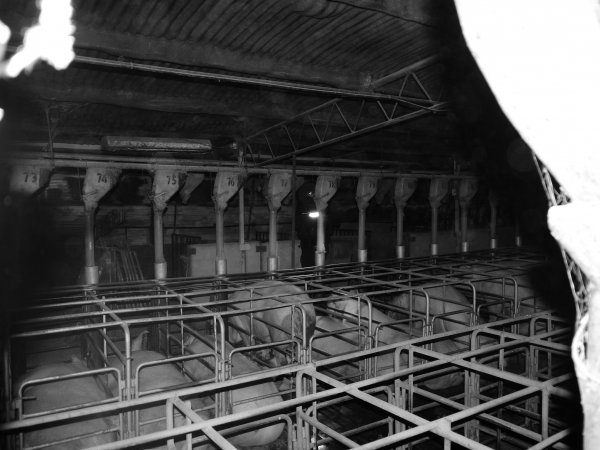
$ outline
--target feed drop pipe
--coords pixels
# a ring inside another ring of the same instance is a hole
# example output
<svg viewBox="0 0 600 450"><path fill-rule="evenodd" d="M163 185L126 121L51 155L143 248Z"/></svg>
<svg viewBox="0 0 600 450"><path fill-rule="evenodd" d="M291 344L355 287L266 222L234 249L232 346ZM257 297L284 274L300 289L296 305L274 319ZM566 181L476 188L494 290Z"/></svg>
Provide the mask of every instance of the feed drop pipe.
<svg viewBox="0 0 600 450"><path fill-rule="evenodd" d="M213 191L213 201L215 205L216 223L216 246L215 267L216 275L221 276L227 274L227 264L224 249L224 212L228 205L228 201L238 192L242 184L242 179L241 172L235 171L219 171L216 176Z"/></svg>
<svg viewBox="0 0 600 450"><path fill-rule="evenodd" d="M325 263L325 212L329 201L335 194L339 186L340 177L328 175L322 175L318 176L313 197L318 214L317 221L317 239L315 257L315 266L323 266Z"/></svg>
<svg viewBox="0 0 600 450"><path fill-rule="evenodd" d="M461 236L462 240L461 247L461 252L465 253L469 251L469 246L467 234L468 224L468 209L470 202L476 193L478 188L478 179L461 179L459 184L458 195L461 212Z"/></svg>
<svg viewBox="0 0 600 450"><path fill-rule="evenodd" d="M497 247L497 216L498 202L499 200L496 191L489 191L490 216L490 249L495 250Z"/></svg>
<svg viewBox="0 0 600 450"><path fill-rule="evenodd" d="M304 177L301 177L294 175L295 170L294 169L292 177L292 188L291 203L292 207L291 216L291 268L294 269L296 268L296 244L297 240L296 233L296 215L297 207L296 194L298 189L305 182ZM295 164L293 168L295 168Z"/></svg>
<svg viewBox="0 0 600 450"><path fill-rule="evenodd" d="M365 176L361 176L358 180L356 195L356 200L359 212L358 233L358 262L366 262L368 258L366 242L366 210L369 204L369 202L376 193L378 188L378 183L379 179L375 177Z"/></svg>
<svg viewBox="0 0 600 450"><path fill-rule="evenodd" d="M274 272L278 270L278 256L277 233L277 214L283 201L291 191L292 183L291 173L274 173L269 176L266 195L269 211L269 237L268 256L267 271Z"/></svg>
<svg viewBox="0 0 600 450"><path fill-rule="evenodd" d="M116 186L121 171L117 169L97 168L87 168L84 180L82 198L84 204L85 218L85 265L84 270L85 284L92 285L98 284L99 280L99 270L95 260L95 254L94 219L98 206L99 201L112 189Z"/></svg>
<svg viewBox="0 0 600 450"><path fill-rule="evenodd" d="M448 179L436 178L431 180L430 186L429 199L432 211L431 240L431 255L434 256L438 254L437 230L438 224L438 210L441 202L448 192Z"/></svg>
<svg viewBox="0 0 600 450"><path fill-rule="evenodd" d="M164 256L163 233L163 216L169 200L180 188L182 183L182 179L186 176L185 172L174 170L158 169L154 173L151 197L153 206L154 252L154 273L155 279L159 280L167 278L167 263Z"/></svg>
<svg viewBox="0 0 600 450"><path fill-rule="evenodd" d="M405 177L397 178L395 185L394 196L397 213L397 236L396 255L399 260L405 257L405 249L403 237L404 229L403 230L404 218L404 209L408 200L413 194L416 189L417 183L417 178Z"/></svg>
<svg viewBox="0 0 600 450"><path fill-rule="evenodd" d="M32 195L46 185L49 179L50 173L49 169L31 165L14 165L11 169L11 174L9 186L10 193L19 194L24 196L28 196Z"/></svg>

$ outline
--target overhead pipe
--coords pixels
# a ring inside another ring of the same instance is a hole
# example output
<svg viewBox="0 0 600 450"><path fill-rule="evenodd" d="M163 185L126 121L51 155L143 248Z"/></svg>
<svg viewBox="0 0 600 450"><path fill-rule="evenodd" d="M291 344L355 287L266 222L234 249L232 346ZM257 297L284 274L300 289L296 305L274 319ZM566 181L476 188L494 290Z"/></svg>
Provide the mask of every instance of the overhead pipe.
<svg viewBox="0 0 600 450"><path fill-rule="evenodd" d="M409 177L397 178L394 191L395 204L397 211L397 218L396 255L399 260L405 257L404 235L404 209L408 200L413 194L416 189L417 183L417 178Z"/></svg>
<svg viewBox="0 0 600 450"><path fill-rule="evenodd" d="M438 244L437 240L438 232L438 210L441 202L448 192L448 179L436 178L431 180L430 186L429 199L432 212L431 233L431 246L430 251L432 256L438 255Z"/></svg>
<svg viewBox="0 0 600 450"><path fill-rule="evenodd" d="M290 193L292 186L292 177L291 173L276 173L269 176L267 187L266 195L269 212L269 236L268 257L267 268L269 272L274 272L278 270L277 226L277 214L283 200Z"/></svg>
<svg viewBox="0 0 600 450"><path fill-rule="evenodd" d="M462 241L461 248L461 252L465 253L469 251L469 246L467 234L468 224L468 209L470 202L476 193L478 188L478 183L477 179L472 179L468 180L461 180L459 184L458 197L461 210L461 235Z"/></svg>
<svg viewBox="0 0 600 450"><path fill-rule="evenodd" d="M489 193L490 215L490 249L495 250L497 247L497 212L499 199L497 193L492 190Z"/></svg>
<svg viewBox="0 0 600 450"><path fill-rule="evenodd" d="M154 73L173 75L190 78L242 84L280 89L346 98L405 101L418 102L425 104L431 103L426 100L415 98L410 98L365 90L356 90L315 85L302 83L246 77L242 76L185 69L141 63L79 55L75 55L73 61L84 64ZM9 46L8 51L15 52L18 48ZM377 80L374 85L379 86ZM397 75L392 74L395 78Z"/></svg>
<svg viewBox="0 0 600 450"><path fill-rule="evenodd" d="M221 161L184 159L162 158L153 158L147 161L141 161L139 157L82 153L55 153L53 158L38 152L31 152L24 151L6 155L6 160L15 165L40 167L49 169L57 167L86 169L91 166L97 167L152 171L161 169L170 170L177 169L188 172L217 172L225 170L240 173L244 176L248 174L268 174L278 172L289 172L289 166L275 165L268 168L254 167L240 168L237 163ZM460 175L449 173L426 171L403 174L393 170L371 170L353 169L341 167L326 167L320 166L316 168L301 166L296 169L297 175L316 175L327 174L350 177L369 176L392 178L397 178L409 176L421 179L430 179L437 178L454 179L475 178L475 175L464 173Z"/></svg>
<svg viewBox="0 0 600 450"><path fill-rule="evenodd" d="M213 201L215 205L216 223L216 244L215 267L216 275L221 276L227 274L227 262L225 257L224 244L224 212L228 205L228 201L237 193L242 185L242 181L241 172L235 171L222 171L217 173L215 180L213 191Z"/></svg>
<svg viewBox="0 0 600 450"><path fill-rule="evenodd" d="M116 186L121 171L116 169L96 168L88 168L84 180L82 198L84 204L85 218L85 236L84 240L85 250L85 261L84 274L85 284L92 285L98 284L99 280L99 270L95 260L95 246L94 217L97 210L99 201L111 190Z"/></svg>
<svg viewBox="0 0 600 450"><path fill-rule="evenodd" d="M359 212L358 231L358 262L366 262L368 258L368 252L366 244L366 210L370 201L377 192L379 179L374 177L366 176L361 176L358 180L356 195L356 200Z"/></svg>
<svg viewBox="0 0 600 450"><path fill-rule="evenodd" d="M313 197L318 214L317 221L317 238L315 256L315 266L325 266L325 255L326 251L325 246L325 213L329 201L336 193L339 185L340 177L328 175L320 175L317 179Z"/></svg>
<svg viewBox="0 0 600 450"><path fill-rule="evenodd" d="M163 216L169 200L180 188L186 173L181 171L173 170L165 170L161 169L154 172L152 189L150 197L153 205L154 254L154 273L155 279L160 280L167 278L168 273L166 260L164 256L163 229Z"/></svg>

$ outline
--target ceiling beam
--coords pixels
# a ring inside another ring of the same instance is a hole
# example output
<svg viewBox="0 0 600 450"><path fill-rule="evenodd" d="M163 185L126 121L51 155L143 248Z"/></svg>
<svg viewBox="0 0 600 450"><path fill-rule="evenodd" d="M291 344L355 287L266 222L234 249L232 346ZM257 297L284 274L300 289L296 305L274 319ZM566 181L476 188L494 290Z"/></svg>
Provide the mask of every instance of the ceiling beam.
<svg viewBox="0 0 600 450"><path fill-rule="evenodd" d="M354 74L347 71L329 67L322 67L293 63L278 59L273 59L225 49L199 42L193 44L170 40L113 32L109 32L78 25L75 34L75 48L96 50L117 56L123 56L140 60L161 61L175 64L224 70L237 73L271 77L279 79L334 86L339 88L355 90L364 89L368 82L368 76L364 74Z"/></svg>
<svg viewBox="0 0 600 450"><path fill-rule="evenodd" d="M354 73L337 68L294 63L284 60L249 54L245 52L236 51L201 42L191 43L99 29L80 23L76 23L74 48L100 51L114 56L132 58L136 60L157 61L191 67L209 68L244 74L254 75L286 80L323 85L352 90L366 90L370 77L365 73ZM30 26L31 19L15 11L7 11L2 20L12 29L19 30Z"/></svg>
<svg viewBox="0 0 600 450"><path fill-rule="evenodd" d="M243 103L213 99L207 100L203 98L158 95L154 93L129 90L125 89L111 89L71 84L46 83L28 78L21 87L23 94L29 97L33 96L48 101L82 103L93 103L140 109L175 113L206 114L233 117L247 117L279 120L295 115L296 111L292 110L283 103L278 101L269 101L269 95L263 95L260 103L255 103L248 107L244 107Z"/></svg>

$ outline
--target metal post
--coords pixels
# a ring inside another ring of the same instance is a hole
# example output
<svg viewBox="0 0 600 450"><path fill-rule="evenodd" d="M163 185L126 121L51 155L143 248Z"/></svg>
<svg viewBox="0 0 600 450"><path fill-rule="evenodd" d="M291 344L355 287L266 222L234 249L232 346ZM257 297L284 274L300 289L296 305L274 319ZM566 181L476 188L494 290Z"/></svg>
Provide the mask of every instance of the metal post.
<svg viewBox="0 0 600 450"><path fill-rule="evenodd" d="M86 284L91 285L98 284L99 280L99 269L95 261L95 256L94 217L98 207L98 203L116 184L120 172L119 170L103 168L93 168L89 167L86 172L82 195L82 199L84 204L85 218L85 264L84 271Z"/></svg>
<svg viewBox="0 0 600 450"><path fill-rule="evenodd" d="M155 207L153 208L154 242L154 273L155 279L163 279L167 278L167 263L164 254L163 229L163 215L166 208Z"/></svg>
<svg viewBox="0 0 600 450"><path fill-rule="evenodd" d="M394 192L395 203L397 211L397 228L396 251L397 258L401 259L405 257L405 251L403 235L404 226L404 209L408 200L413 194L416 189L417 183L417 178L403 177L396 180Z"/></svg>
<svg viewBox="0 0 600 450"><path fill-rule="evenodd" d="M317 238L315 256L315 266L323 266L325 263L325 213L328 202L335 194L339 185L339 179L340 177L328 175L321 175L317 178L313 198L317 210L319 214L317 220Z"/></svg>
<svg viewBox="0 0 600 450"><path fill-rule="evenodd" d="M291 243L291 268L296 269L296 208L297 210L296 199L297 181L296 174L296 155L293 155L292 187L291 194L292 192L292 201L291 224L291 237L290 235Z"/></svg>
<svg viewBox="0 0 600 450"><path fill-rule="evenodd" d="M277 213L281 206L282 202L289 194L292 188L291 173L275 173L270 175L267 186L266 195L269 211L269 239L267 269L270 273L278 270L278 255L277 232Z"/></svg>
<svg viewBox="0 0 600 450"><path fill-rule="evenodd" d="M377 193L378 185L378 178L370 176L361 176L358 180L356 194L356 200L359 211L358 236L358 262L366 262L368 258L367 254L366 237L366 210L372 197Z"/></svg>
<svg viewBox="0 0 600 450"><path fill-rule="evenodd" d="M489 195L490 211L490 249L497 249L497 219L498 197L494 191L490 191Z"/></svg>
<svg viewBox="0 0 600 450"><path fill-rule="evenodd" d="M315 257L315 266L323 266L325 263L325 252L326 254L325 245L325 209L321 210L323 211L319 211L319 215L317 219L317 235Z"/></svg>
<svg viewBox="0 0 600 450"><path fill-rule="evenodd" d="M85 266L84 270L85 282L87 284L98 284L99 280L99 269L95 262L95 249L94 226L94 216L97 208L97 204L91 204L84 207L85 213Z"/></svg>
<svg viewBox="0 0 600 450"><path fill-rule="evenodd" d="M227 263L225 258L224 249L224 209L218 207L215 209L216 215L216 252L215 267L217 275L225 275L227 272Z"/></svg>
<svg viewBox="0 0 600 450"><path fill-rule="evenodd" d="M358 262L367 262L366 234L366 208L359 208L358 225Z"/></svg>
<svg viewBox="0 0 600 450"><path fill-rule="evenodd" d="M163 225L163 215L167 208L167 204L170 198L179 191L181 184L181 180L185 177L186 173L176 170L157 169L154 173L151 198L153 206L154 244L154 273L155 279L160 280L167 278L167 263L164 254Z"/></svg>
<svg viewBox="0 0 600 450"><path fill-rule="evenodd" d="M438 245L437 241L438 229L438 207L431 205L432 211L431 234L431 243L430 252L432 256L438 255Z"/></svg>
<svg viewBox="0 0 600 450"><path fill-rule="evenodd" d="M462 239L461 248L461 252L465 253L468 252L469 247L467 237L468 222L467 224L468 216L468 204L465 203L461 205L461 235Z"/></svg>
<svg viewBox="0 0 600 450"><path fill-rule="evenodd" d="M520 221L519 217L515 217L515 243L516 247L521 247L522 245L522 239L521 232Z"/></svg>
<svg viewBox="0 0 600 450"><path fill-rule="evenodd" d="M438 235L438 209L443 199L446 195L448 191L448 180L440 178L431 179L429 197L430 205L432 210L431 239L431 255L434 256L438 254L438 241L437 243Z"/></svg>
<svg viewBox="0 0 600 450"><path fill-rule="evenodd" d="M247 251L249 248L248 244L245 243L245 206L244 191L244 187L242 186L239 191L238 204L238 226L240 254L242 266L242 270L245 274L247 270Z"/></svg>
<svg viewBox="0 0 600 450"><path fill-rule="evenodd" d="M227 274L227 266L224 249L224 212L228 205L228 201L238 192L242 185L242 179L239 172L227 171L219 171L216 176L213 189L213 201L215 205L216 238L215 263L215 273L219 276Z"/></svg>
<svg viewBox="0 0 600 450"><path fill-rule="evenodd" d="M268 256L267 269L270 273L278 270L278 260L277 225L277 209L273 208L269 210L269 237Z"/></svg>
<svg viewBox="0 0 600 450"><path fill-rule="evenodd" d="M396 243L397 241L396 250L396 256L399 260L405 257L405 250L403 236L404 209L405 207L401 206L397 208L397 230Z"/></svg>
<svg viewBox="0 0 600 450"><path fill-rule="evenodd" d="M469 246L467 233L468 223L468 209L470 202L477 192L478 184L478 179L467 179L460 179L458 194L461 211L461 236L462 240L461 251L464 253L468 252Z"/></svg>

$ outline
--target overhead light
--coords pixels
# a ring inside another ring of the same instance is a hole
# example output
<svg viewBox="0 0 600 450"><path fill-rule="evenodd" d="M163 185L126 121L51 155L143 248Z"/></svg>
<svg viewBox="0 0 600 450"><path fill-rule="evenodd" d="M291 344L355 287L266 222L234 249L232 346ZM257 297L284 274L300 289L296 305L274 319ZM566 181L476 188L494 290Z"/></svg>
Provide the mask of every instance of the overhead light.
<svg viewBox="0 0 600 450"><path fill-rule="evenodd" d="M212 151L212 146L211 141L207 139L180 139L141 137L111 136L103 136L101 144L104 151L129 151L152 152L177 152L194 153Z"/></svg>
<svg viewBox="0 0 600 450"><path fill-rule="evenodd" d="M319 217L320 215L319 211L312 211L308 213L309 218L315 219Z"/></svg>

